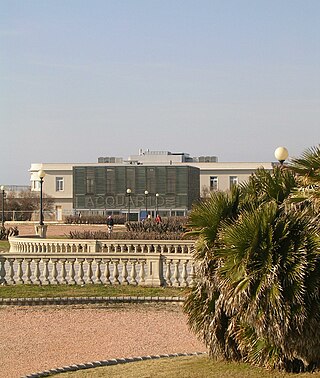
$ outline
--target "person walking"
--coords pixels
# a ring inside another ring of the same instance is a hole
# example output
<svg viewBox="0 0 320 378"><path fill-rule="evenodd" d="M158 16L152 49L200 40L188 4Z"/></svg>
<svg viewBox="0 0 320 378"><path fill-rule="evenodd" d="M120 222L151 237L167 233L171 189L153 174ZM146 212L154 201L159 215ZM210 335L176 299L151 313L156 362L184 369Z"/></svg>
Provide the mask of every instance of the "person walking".
<svg viewBox="0 0 320 378"><path fill-rule="evenodd" d="M109 215L107 219L108 233L110 234L112 233L114 224L114 221L111 215L110 216Z"/></svg>

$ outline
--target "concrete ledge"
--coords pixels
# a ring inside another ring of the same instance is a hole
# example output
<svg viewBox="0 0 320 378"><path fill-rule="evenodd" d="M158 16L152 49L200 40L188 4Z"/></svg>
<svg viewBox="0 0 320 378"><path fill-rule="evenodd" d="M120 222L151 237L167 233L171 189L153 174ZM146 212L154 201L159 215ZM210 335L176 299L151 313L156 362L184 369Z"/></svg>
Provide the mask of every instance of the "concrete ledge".
<svg viewBox="0 0 320 378"><path fill-rule="evenodd" d="M51 298L47 297L43 298L0 298L0 305L21 306L48 305L64 305L87 304L97 304L120 303L151 303L149 302L158 303L164 303L168 302L175 303L180 303L184 302L184 297L147 297L129 296L113 297L107 296L109 297L55 297Z"/></svg>
<svg viewBox="0 0 320 378"><path fill-rule="evenodd" d="M153 355L138 357L134 357L114 359L97 361L75 365L66 366L52 369L43 371L42 372L32 373L22 377L23 378L39 378L46 377L65 372L88 369L103 366L108 366L128 363L146 360L153 360L163 358L169 358L180 357L187 356L185 357L196 356L206 354L206 352L194 352L192 353L179 353L169 354Z"/></svg>

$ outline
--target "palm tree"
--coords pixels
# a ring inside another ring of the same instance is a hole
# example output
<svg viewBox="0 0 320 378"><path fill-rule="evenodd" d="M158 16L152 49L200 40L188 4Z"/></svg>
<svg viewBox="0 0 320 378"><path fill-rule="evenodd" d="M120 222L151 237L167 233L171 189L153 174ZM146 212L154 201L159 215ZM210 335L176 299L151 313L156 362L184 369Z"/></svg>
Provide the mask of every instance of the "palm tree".
<svg viewBox="0 0 320 378"><path fill-rule="evenodd" d="M299 186L293 194L292 199L296 202L308 202L312 204L315 211L319 212L320 208L320 145L310 148L303 152L300 158L292 159L290 167L298 176Z"/></svg>
<svg viewBox="0 0 320 378"><path fill-rule="evenodd" d="M195 257L199 267L196 284L192 287L183 307L189 317L189 325L206 344L212 357L230 360L241 360L268 367L276 367L294 371L307 370L320 365L320 333L319 320L320 308L319 289L320 283L319 228L312 220L311 213L303 210L298 211L289 201L290 196L297 183L295 175L289 170L275 168L272 173L261 169L256 172L247 183L229 193L215 193L206 201L196 206L190 215L189 234L198 235Z"/></svg>

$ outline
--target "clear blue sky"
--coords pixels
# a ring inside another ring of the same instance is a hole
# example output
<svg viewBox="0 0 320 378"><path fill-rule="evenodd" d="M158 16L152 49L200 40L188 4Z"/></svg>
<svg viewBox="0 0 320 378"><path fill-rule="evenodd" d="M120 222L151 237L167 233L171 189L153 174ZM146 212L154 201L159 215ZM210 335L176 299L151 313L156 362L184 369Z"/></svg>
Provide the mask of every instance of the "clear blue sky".
<svg viewBox="0 0 320 378"><path fill-rule="evenodd" d="M137 153L139 148L189 153L193 156L204 155L217 155L220 161L272 161L275 147L282 145L287 147L291 156L296 156L306 149L320 143L320 0L112 0L0 0L0 115L1 131L0 184L29 184L28 170L32 162L96 162L99 156L127 156Z"/></svg>

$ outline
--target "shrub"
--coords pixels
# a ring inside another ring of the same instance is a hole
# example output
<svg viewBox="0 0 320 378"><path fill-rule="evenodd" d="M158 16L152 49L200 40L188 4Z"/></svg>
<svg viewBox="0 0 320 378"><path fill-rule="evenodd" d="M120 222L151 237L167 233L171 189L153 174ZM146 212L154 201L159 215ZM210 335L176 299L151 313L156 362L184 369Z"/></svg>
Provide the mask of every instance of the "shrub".
<svg viewBox="0 0 320 378"><path fill-rule="evenodd" d="M139 222L127 222L126 225L127 232L113 232L109 235L108 231L73 231L68 234L69 238L76 239L109 239L132 240L178 240L182 239L184 232L184 226L187 218L167 218L158 224L153 220L149 219Z"/></svg>
<svg viewBox="0 0 320 378"><path fill-rule="evenodd" d="M71 216L67 216L65 219L65 223L68 224L106 224L107 220L107 216L103 215L73 215ZM126 219L125 215L115 215L113 216L114 224L125 224Z"/></svg>
<svg viewBox="0 0 320 378"><path fill-rule="evenodd" d="M1 227L0 230L0 240L7 240L9 236L10 237L13 236L17 236L19 233L19 231L17 227L9 227L8 229L4 227Z"/></svg>

